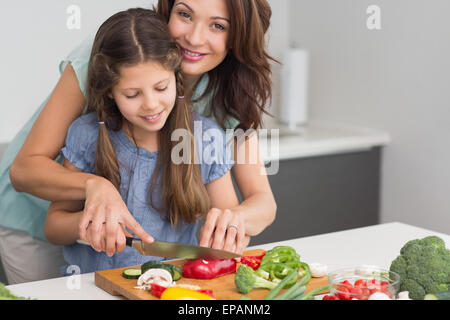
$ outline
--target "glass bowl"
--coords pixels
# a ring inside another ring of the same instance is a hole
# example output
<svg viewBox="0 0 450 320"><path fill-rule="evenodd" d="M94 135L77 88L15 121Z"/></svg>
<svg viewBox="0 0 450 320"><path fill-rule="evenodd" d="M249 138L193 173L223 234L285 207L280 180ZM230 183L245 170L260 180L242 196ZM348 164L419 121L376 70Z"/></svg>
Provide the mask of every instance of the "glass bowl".
<svg viewBox="0 0 450 320"><path fill-rule="evenodd" d="M364 265L362 266L351 268L342 268L329 273L328 277L330 290L330 294L336 297L340 300L368 300L371 295L376 292L381 292L386 294L392 299L396 299L400 284L400 277L397 273L375 266Z"/></svg>

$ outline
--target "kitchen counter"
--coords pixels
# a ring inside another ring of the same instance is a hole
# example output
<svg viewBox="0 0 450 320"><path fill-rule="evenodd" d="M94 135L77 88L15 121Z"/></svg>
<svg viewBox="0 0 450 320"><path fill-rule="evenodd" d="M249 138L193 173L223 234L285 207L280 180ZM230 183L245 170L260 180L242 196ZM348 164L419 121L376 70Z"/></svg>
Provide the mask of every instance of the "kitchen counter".
<svg viewBox="0 0 450 320"><path fill-rule="evenodd" d="M262 159L266 162L276 160L282 160L347 153L368 150L375 147L382 147L387 145L392 141L389 133L381 130L345 125L317 122L311 122L311 123L295 131L291 131L284 127L279 128L279 141L278 148L271 141L271 133L273 129L267 129L267 134L261 134L265 131L260 131L260 151ZM277 128L277 126L272 125L267 128Z"/></svg>
<svg viewBox="0 0 450 320"><path fill-rule="evenodd" d="M440 236L446 242L446 246L450 248L450 236L443 234L401 223L395 222L361 228L272 243L256 246L268 250L277 245L288 245L294 247L301 256L302 261L309 263L316 262L327 264L330 271L338 268L355 266L363 264L375 265L389 269L391 261L397 257L401 248L407 241L432 235ZM89 273L76 276L71 276L7 286L12 293L21 296L46 300L119 300L124 298L117 296L112 296L94 285L94 273ZM255 249L255 246L248 249Z"/></svg>

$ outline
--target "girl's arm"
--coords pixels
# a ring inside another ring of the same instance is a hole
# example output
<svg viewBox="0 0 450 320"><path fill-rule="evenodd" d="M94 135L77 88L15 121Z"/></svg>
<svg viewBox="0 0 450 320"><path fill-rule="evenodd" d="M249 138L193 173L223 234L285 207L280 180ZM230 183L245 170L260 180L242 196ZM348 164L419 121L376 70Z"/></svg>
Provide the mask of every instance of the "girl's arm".
<svg viewBox="0 0 450 320"><path fill-rule="evenodd" d="M76 200L64 200L51 203L48 210L45 223L44 233L48 241L57 245L69 245L74 243L79 238L79 225L82 214L83 213L84 201ZM75 167L66 159L64 159L64 168L74 173L82 171Z"/></svg>
<svg viewBox="0 0 450 320"><path fill-rule="evenodd" d="M207 187L216 189L217 196L221 198L220 205L209 211L204 225L202 228L200 236L200 245L241 253L249 241L249 236L253 236L259 234L273 222L275 218L277 206L269 184L264 165L259 155L259 147L257 135L253 134L240 145L235 145L235 159L236 163L232 170L236 182L244 200L240 205L235 202L235 194L233 189L233 195L228 191L224 192L229 186L224 187L219 184ZM238 226L235 235L233 234L234 227L229 228L230 225ZM234 245L230 238L236 236Z"/></svg>
<svg viewBox="0 0 450 320"><path fill-rule="evenodd" d="M33 126L25 142L10 168L10 176L12 184L17 191L30 193L40 198L52 201L77 200L85 200L84 210L80 223L80 238L84 240L93 239L93 248L100 248L100 239L95 231L99 229L105 220L107 229L111 230L105 241L111 245L117 240L113 238L114 230L119 227L119 222L143 240L149 242L154 240L141 227L132 216L126 207L119 193L111 183L104 178L81 172L69 170L54 161L64 144L68 129L73 121L82 114L86 102L78 83L74 69L68 64L50 97ZM88 228L91 222L94 228ZM90 230L94 230L91 235Z"/></svg>

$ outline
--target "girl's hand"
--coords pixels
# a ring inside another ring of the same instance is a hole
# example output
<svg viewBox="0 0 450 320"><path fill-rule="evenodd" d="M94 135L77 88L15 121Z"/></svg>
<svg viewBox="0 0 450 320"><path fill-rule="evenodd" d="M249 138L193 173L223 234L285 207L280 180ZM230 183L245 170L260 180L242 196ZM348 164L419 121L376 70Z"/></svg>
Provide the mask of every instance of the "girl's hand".
<svg viewBox="0 0 450 320"><path fill-rule="evenodd" d="M201 246L224 250L241 254L250 242L250 237L246 236L245 227L245 223L241 217L241 215L228 209L224 210L213 208L207 214L205 222L200 231L200 239L199 244Z"/></svg>
<svg viewBox="0 0 450 320"><path fill-rule="evenodd" d="M154 241L152 237L147 233L143 229L131 214L123 201L120 194L114 186L106 179L99 177L89 180L86 184L86 198L84 210L79 225L79 235L81 239L89 242L96 251L105 251L110 257L116 252L124 251L125 243L125 228L129 230L145 242L150 243Z"/></svg>

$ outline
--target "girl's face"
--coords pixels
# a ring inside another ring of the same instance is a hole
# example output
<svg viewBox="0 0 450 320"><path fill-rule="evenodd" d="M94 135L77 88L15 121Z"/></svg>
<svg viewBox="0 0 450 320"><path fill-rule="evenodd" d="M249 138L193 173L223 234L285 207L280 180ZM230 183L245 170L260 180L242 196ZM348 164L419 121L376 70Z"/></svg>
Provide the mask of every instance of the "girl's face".
<svg viewBox="0 0 450 320"><path fill-rule="evenodd" d="M230 26L230 19L228 10L226 0L176 0L172 9L169 21L169 28L172 36L181 48L183 55L183 61L181 67L183 74L190 76L200 76L204 73L213 69L221 63L225 58L228 52L227 43Z"/></svg>
<svg viewBox="0 0 450 320"><path fill-rule="evenodd" d="M111 96L115 101L120 111L126 120L131 126L135 140L140 147L146 147L154 149L158 131L163 127L175 103L176 97L176 82L174 72L166 69L158 62L148 61L132 66L128 66L120 68L120 80L112 89Z"/></svg>

